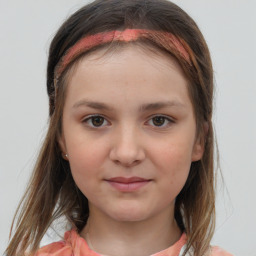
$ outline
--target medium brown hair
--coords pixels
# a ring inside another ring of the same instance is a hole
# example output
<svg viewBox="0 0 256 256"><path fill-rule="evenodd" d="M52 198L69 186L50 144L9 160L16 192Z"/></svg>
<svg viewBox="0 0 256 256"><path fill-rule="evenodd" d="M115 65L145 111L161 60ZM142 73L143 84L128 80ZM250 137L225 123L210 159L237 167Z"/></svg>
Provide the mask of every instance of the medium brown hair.
<svg viewBox="0 0 256 256"><path fill-rule="evenodd" d="M15 215L16 223L16 229L5 254L12 256L25 255L25 250L32 254L37 250L44 235L52 223L61 216L65 216L70 224L80 232L86 224L89 215L88 200L77 187L71 175L69 163L63 159L58 143L58 139L61 133L62 123L62 115L69 72L73 64L72 62L59 79L58 84L58 94L54 85L55 68L67 51L71 47L84 36L106 31L121 30L128 28L136 28L169 32L180 38L186 43L192 64L186 62L173 52L156 41L140 42L146 49L149 44L159 50L175 57L180 64L189 82L188 90L194 109L198 135L203 141L205 149L202 159L192 163L189 176L184 187L177 197L175 205L175 218L181 230L185 232L188 240L186 252L192 247L196 256L202 256L208 252L215 225L215 202L213 157L214 141L212 124L213 74L211 59L207 45L200 31L192 18L176 5L166 0L97 0L85 6L72 15L60 28L53 39L50 47L47 72L47 88L49 99L49 128L28 187ZM208 131L205 137L205 123L208 127ZM118 45L113 43L113 47Z"/></svg>

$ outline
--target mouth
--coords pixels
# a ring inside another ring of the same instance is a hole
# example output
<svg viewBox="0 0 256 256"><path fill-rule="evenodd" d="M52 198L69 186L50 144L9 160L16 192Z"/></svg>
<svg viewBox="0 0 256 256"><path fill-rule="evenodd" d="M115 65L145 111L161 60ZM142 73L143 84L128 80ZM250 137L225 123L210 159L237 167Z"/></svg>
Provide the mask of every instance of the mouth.
<svg viewBox="0 0 256 256"><path fill-rule="evenodd" d="M113 177L115 178L106 179L105 181L111 185L113 187L119 191L124 192L129 192L136 191L149 184L152 180L139 177L132 177L128 178L124 177Z"/></svg>

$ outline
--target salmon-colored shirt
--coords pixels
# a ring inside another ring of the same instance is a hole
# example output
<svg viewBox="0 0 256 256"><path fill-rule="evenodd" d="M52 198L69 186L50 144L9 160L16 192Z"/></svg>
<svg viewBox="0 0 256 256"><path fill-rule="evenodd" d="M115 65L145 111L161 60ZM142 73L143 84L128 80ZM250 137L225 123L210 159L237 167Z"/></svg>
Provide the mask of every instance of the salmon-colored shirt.
<svg viewBox="0 0 256 256"><path fill-rule="evenodd" d="M101 255L90 249L85 239L82 238L74 229L65 233L63 241L53 243L45 246L40 249L34 256L99 256ZM183 250L186 243L186 236L184 233L179 240L175 244L168 248L162 251L150 256L180 256ZM213 247L212 250L211 256L233 256L218 247Z"/></svg>

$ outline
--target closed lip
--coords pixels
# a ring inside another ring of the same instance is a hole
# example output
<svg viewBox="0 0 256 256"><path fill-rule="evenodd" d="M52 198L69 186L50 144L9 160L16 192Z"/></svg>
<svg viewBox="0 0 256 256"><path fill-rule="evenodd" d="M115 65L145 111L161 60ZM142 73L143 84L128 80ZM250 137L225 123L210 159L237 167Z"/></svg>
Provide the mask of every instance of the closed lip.
<svg viewBox="0 0 256 256"><path fill-rule="evenodd" d="M147 179L140 177L113 177L114 178L106 179L106 181L120 183L126 184L140 182L144 182L151 181L151 179Z"/></svg>
<svg viewBox="0 0 256 256"><path fill-rule="evenodd" d="M147 179L140 177L114 177L112 178L104 180L109 183L112 187L121 192L125 192L129 193L134 192L139 190L148 184L152 181L151 179Z"/></svg>

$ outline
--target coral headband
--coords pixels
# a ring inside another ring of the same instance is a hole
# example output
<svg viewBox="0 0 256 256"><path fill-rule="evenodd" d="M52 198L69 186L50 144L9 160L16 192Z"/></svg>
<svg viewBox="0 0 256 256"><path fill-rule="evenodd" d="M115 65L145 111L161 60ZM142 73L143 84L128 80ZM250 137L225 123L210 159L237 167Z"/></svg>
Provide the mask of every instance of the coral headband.
<svg viewBox="0 0 256 256"><path fill-rule="evenodd" d="M78 57L82 54L91 49L97 46L112 42L114 41L129 42L138 40L140 38L145 38L149 39L159 45L161 45L166 49L172 50L177 53L186 61L190 64L190 59L188 51L188 46L183 40L172 34L167 32L150 30L140 29L127 29L123 31L112 31L99 33L94 35L90 35L85 37L81 39L74 45L68 50L56 67L55 72L55 78L56 82L68 65L72 62Z"/></svg>

